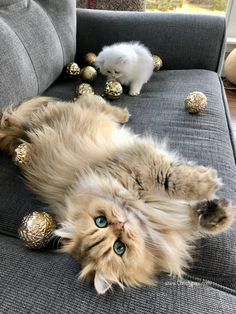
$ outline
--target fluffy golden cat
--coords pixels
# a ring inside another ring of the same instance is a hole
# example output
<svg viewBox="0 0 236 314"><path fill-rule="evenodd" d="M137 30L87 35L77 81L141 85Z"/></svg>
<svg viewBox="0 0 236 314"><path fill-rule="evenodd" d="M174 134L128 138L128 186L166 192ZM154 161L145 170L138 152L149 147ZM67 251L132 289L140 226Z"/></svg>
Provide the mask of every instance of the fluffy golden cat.
<svg viewBox="0 0 236 314"><path fill-rule="evenodd" d="M120 124L129 121L129 111L110 105L99 96L83 95L74 103L57 101L51 98L41 97L30 100L17 107L8 107L2 113L0 125L0 148L14 157L16 147L23 142L27 143L29 161L21 165L30 189L51 206L55 213L60 227L55 233L64 239L63 251L75 257L82 265L80 277L92 280L98 293L103 295L114 283L123 286L136 286L155 283L155 274L163 272L181 276L191 260L191 252L195 240L205 234L214 234L222 232L230 226L233 220L234 208L229 200L216 198L215 193L221 183L215 170L183 161L174 153L168 151L164 144L158 144L151 138L137 136Z"/></svg>

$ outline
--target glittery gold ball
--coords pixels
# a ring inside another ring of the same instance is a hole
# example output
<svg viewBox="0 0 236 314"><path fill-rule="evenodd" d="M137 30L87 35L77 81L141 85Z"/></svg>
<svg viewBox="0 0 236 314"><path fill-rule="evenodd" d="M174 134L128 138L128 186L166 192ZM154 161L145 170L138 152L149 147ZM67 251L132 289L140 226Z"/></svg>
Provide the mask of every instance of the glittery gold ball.
<svg viewBox="0 0 236 314"><path fill-rule="evenodd" d="M155 71L161 70L160 69L163 65L162 59L158 56L157 55L153 55L154 70Z"/></svg>
<svg viewBox="0 0 236 314"><path fill-rule="evenodd" d="M89 52L85 54L84 58L84 62L87 64L91 66L95 64L96 60L96 54L92 52Z"/></svg>
<svg viewBox="0 0 236 314"><path fill-rule="evenodd" d="M194 92L189 93L184 102L185 102L185 106L188 112L191 113L199 113L204 111L207 106L207 97L201 92L196 91Z"/></svg>
<svg viewBox="0 0 236 314"><path fill-rule="evenodd" d="M81 71L80 76L83 82L87 82L90 83L96 80L97 76L97 72L96 69L91 66L88 66L84 67Z"/></svg>
<svg viewBox="0 0 236 314"><path fill-rule="evenodd" d="M45 247L48 243L52 236L53 232L56 228L56 223L54 219L46 212L34 211L23 218L20 226L18 230L19 237L25 246L31 249L41 249Z"/></svg>
<svg viewBox="0 0 236 314"><path fill-rule="evenodd" d="M117 81L113 79L108 81L107 81L104 88L104 96L110 100L114 100L117 99L122 95L123 91L122 85Z"/></svg>
<svg viewBox="0 0 236 314"><path fill-rule="evenodd" d="M80 73L80 68L77 63L71 62L73 63L69 63L66 68L66 72L67 76L69 76L71 78L77 78Z"/></svg>
<svg viewBox="0 0 236 314"><path fill-rule="evenodd" d="M19 145L15 150L15 155L14 160L17 165L21 165L27 163L29 161L28 146L26 143L23 143Z"/></svg>
<svg viewBox="0 0 236 314"><path fill-rule="evenodd" d="M83 83L79 85L78 85L75 90L75 95L77 99L80 96L84 94L90 94L94 95L94 91L91 85L87 83Z"/></svg>

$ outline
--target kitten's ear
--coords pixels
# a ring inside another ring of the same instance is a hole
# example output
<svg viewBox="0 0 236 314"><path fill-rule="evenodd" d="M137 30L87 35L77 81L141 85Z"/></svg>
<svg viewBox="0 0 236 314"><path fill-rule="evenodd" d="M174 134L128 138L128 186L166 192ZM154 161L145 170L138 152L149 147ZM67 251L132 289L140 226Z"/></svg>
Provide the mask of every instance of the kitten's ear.
<svg viewBox="0 0 236 314"><path fill-rule="evenodd" d="M99 274L96 272L94 280L94 285L96 290L98 294L103 294L108 290L111 288L112 284L112 282L105 278L106 277L102 274Z"/></svg>
<svg viewBox="0 0 236 314"><path fill-rule="evenodd" d="M117 58L116 64L125 64L129 61L128 60L127 56L119 56L121 57Z"/></svg>
<svg viewBox="0 0 236 314"><path fill-rule="evenodd" d="M56 229L54 232L55 235L60 237L64 239L73 239L74 231L75 227L73 223L68 221L67 221L63 223L62 223L59 228L60 229Z"/></svg>

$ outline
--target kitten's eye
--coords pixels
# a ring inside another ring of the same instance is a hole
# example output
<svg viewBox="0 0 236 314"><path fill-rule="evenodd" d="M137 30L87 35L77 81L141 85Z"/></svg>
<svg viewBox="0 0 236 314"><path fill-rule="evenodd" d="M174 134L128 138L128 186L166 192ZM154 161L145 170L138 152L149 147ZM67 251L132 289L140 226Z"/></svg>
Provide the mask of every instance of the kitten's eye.
<svg viewBox="0 0 236 314"><path fill-rule="evenodd" d="M107 69L107 73L111 74L110 73L112 72L108 70Z"/></svg>
<svg viewBox="0 0 236 314"><path fill-rule="evenodd" d="M119 71L115 71L115 74L119 74L120 72Z"/></svg>
<svg viewBox="0 0 236 314"><path fill-rule="evenodd" d="M99 217L95 218L95 223L97 227L102 228L106 228L108 226L108 222L105 216L97 216Z"/></svg>
<svg viewBox="0 0 236 314"><path fill-rule="evenodd" d="M114 243L113 248L114 252L118 255L121 256L123 255L126 249L126 246L122 241L118 240Z"/></svg>

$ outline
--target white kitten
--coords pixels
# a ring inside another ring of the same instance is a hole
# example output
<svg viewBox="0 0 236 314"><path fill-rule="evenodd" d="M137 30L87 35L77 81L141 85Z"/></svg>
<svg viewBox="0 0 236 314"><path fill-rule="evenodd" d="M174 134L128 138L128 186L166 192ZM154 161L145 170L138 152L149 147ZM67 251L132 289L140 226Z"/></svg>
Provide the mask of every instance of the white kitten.
<svg viewBox="0 0 236 314"><path fill-rule="evenodd" d="M117 43L110 46L105 46L102 50L98 55L96 61L96 65L100 70L101 73L120 82L121 84L130 86L129 94L133 96L140 94L141 89L144 83L146 83L150 78L153 72L154 65L153 64L152 54L150 52L146 47L138 42L125 42L123 43Z"/></svg>

